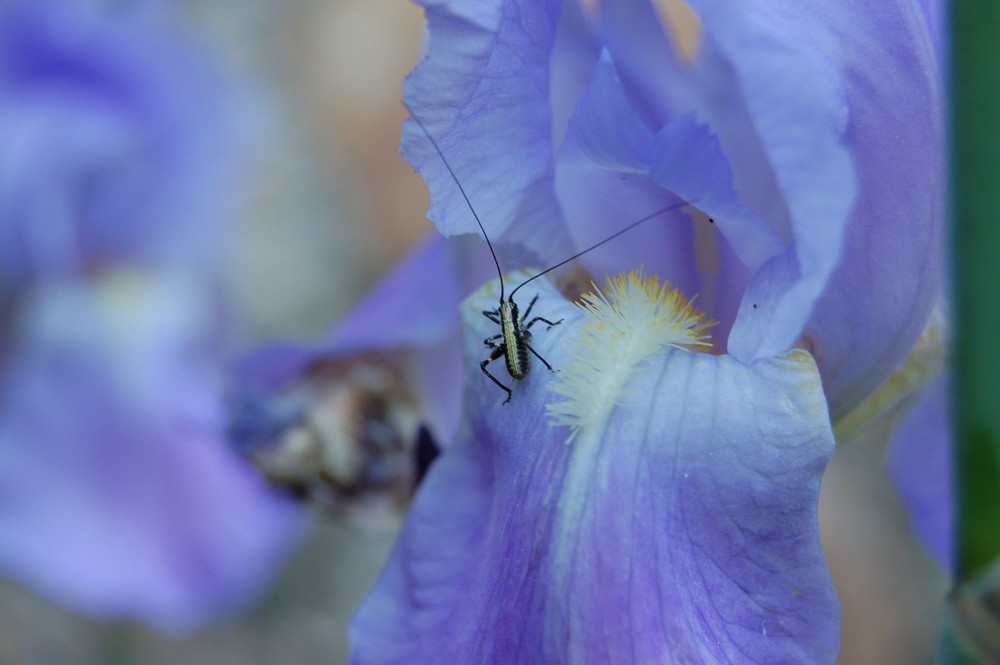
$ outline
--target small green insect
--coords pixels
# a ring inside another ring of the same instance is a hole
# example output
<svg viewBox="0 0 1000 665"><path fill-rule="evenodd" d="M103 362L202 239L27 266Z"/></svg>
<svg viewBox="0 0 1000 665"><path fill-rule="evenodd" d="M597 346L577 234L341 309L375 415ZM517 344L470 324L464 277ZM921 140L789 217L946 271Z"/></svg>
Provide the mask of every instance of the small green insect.
<svg viewBox="0 0 1000 665"><path fill-rule="evenodd" d="M549 370L555 372L553 368L529 343L532 337L530 328L539 321L548 325L547 330L562 323L562 319L554 322L539 316L529 319L532 310L539 297L535 294L522 316L514 299L516 292L534 280L586 254L645 222L664 213L683 207L689 203L680 202L661 209L634 222L601 241L534 275L515 287L506 299L503 276L495 251L482 223L457 177L437 143L421 121L411 111L411 116L433 146L458 188L483 234L496 266L500 282L499 306L493 310L484 310L482 314L500 327L500 332L484 340L484 344L490 349L490 356L479 364L482 372L508 395L502 404L507 404L512 399L512 390L487 369L488 365L503 356L508 373L513 380L525 379L531 368L529 353L537 358Z"/></svg>

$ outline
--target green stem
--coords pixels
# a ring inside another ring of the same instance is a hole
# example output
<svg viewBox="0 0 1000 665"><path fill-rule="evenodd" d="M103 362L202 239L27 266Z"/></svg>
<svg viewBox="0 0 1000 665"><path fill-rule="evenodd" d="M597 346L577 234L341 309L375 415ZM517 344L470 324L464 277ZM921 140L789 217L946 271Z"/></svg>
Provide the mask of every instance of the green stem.
<svg viewBox="0 0 1000 665"><path fill-rule="evenodd" d="M955 455L957 488L956 562L955 577L960 584L979 575L1000 555L1000 276L997 271L1000 266L1000 3L995 0L954 0L952 7L952 194L956 323L955 340L955 396L957 439Z"/></svg>
<svg viewBox="0 0 1000 665"><path fill-rule="evenodd" d="M1000 568L992 567L1000 558L1000 278L996 272L1000 264L1000 3L996 0L953 0L951 6L951 195L955 300L955 360L954 383L956 442L954 452L955 485L954 570L955 585L938 662L948 665L998 662L1000 618L995 601L1000 597Z"/></svg>

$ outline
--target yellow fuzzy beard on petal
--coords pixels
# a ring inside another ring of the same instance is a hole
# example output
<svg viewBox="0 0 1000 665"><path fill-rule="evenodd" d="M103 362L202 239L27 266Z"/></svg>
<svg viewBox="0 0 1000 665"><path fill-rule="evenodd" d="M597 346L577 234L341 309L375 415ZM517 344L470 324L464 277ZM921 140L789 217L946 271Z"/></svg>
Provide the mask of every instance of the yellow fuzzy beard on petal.
<svg viewBox="0 0 1000 665"><path fill-rule="evenodd" d="M705 330L716 324L667 282L661 283L658 277L644 275L642 269L608 280L606 288L586 294L577 305L584 311L584 318L567 342L569 360L551 385L551 390L567 399L548 405L547 412L552 424L569 426L573 430L568 443L580 432L603 422L620 399L625 396L624 387L641 364L666 346L691 350L707 350L711 348L710 336Z"/></svg>

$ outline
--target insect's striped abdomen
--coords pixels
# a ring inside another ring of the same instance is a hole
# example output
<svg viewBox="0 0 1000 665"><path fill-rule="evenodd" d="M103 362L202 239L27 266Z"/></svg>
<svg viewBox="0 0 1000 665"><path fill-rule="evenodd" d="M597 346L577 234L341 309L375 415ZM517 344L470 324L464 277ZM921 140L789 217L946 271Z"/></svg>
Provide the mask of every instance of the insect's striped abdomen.
<svg viewBox="0 0 1000 665"><path fill-rule="evenodd" d="M501 319L501 325L503 340L505 347L505 360L508 372L511 377L518 380L522 379L527 375L530 368L528 353L525 343L525 336L529 333L520 327L519 315L517 305L509 300L501 303L499 308Z"/></svg>

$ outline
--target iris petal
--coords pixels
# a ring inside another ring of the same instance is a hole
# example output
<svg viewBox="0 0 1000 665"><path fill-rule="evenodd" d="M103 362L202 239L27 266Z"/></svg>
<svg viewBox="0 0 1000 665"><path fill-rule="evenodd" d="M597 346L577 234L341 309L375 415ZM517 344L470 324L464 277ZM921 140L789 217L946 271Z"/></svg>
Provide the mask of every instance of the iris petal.
<svg viewBox="0 0 1000 665"><path fill-rule="evenodd" d="M816 512L820 477L834 445L818 375L809 356L801 351L747 366L730 357L671 350L638 372L602 432L564 445L567 430L547 426L542 413L550 373L537 366L507 404L479 370L484 338L494 327L478 313L492 303L496 289L474 296L465 306L466 319L467 415L456 441L433 466L420 491L387 568L358 611L353 626L356 663L486 662L537 663L693 662L832 663L836 650L837 602L819 549ZM562 343L577 315L548 285L538 284L543 316L565 317L566 323L537 334L531 344L557 369L571 362Z"/></svg>
<svg viewBox="0 0 1000 665"><path fill-rule="evenodd" d="M301 516L291 504L274 495L254 470L235 456L224 441L222 404L215 396L221 378L205 339L212 312L197 282L185 284L172 278L134 291L136 284L125 284L125 293L98 293L76 283L54 285L35 295L14 336L16 350L3 375L0 426L0 566L73 609L104 618L136 618L168 631L191 630L219 612L236 609L259 591L297 538Z"/></svg>
<svg viewBox="0 0 1000 665"><path fill-rule="evenodd" d="M787 256L760 269L730 337L730 351L746 360L781 352L802 336L817 358L835 418L847 411L889 375L919 335L936 298L940 275L942 164L939 4L897 0L873 9L866 3L694 1L702 29L698 58L692 63L681 62L649 4L613 0L602 4L608 44L635 103L653 123L664 124L691 110L717 134L743 201L765 217L787 244Z"/></svg>
<svg viewBox="0 0 1000 665"><path fill-rule="evenodd" d="M916 341L938 296L943 186L940 70L932 26L917 3L901 0L881 5L876 13L868 3L790 2L775 0L765 3L692 2L712 38L733 69L788 210L800 277L784 294L772 293L779 300L768 334L754 340L739 323L730 345L743 358L764 356L786 348L803 333L822 371L834 418L843 413L886 379ZM762 270L759 279L779 284Z"/></svg>
<svg viewBox="0 0 1000 665"><path fill-rule="evenodd" d="M421 118L456 173L462 174L462 185L472 203L482 214L484 224L495 242L520 243L541 256L565 254L558 249L566 247L559 208L552 190L552 132L547 90L551 54L560 2L529 0L454 0L447 2L428 0L420 3L426 7L430 38L428 54L404 83L405 98L413 113ZM423 175L431 193L432 204L429 216L446 236L478 231L465 203L446 168L414 122L405 123L402 152L409 162Z"/></svg>
<svg viewBox="0 0 1000 665"><path fill-rule="evenodd" d="M557 189L564 209L573 222L571 231L582 248L675 201L677 195L714 219L711 224L703 217L692 225L690 218L681 211L665 214L583 258L596 274L608 274L639 263L668 278L688 293L699 293L701 304L723 323L720 334L723 338L731 325L753 269L783 249L773 229L755 212L743 204L733 186L729 163L709 127L697 122L692 114L683 115L653 134L630 103L610 56L604 52L590 86L576 110L557 162Z"/></svg>
<svg viewBox="0 0 1000 665"><path fill-rule="evenodd" d="M944 570L952 571L953 553L952 477L950 453L951 431L947 377L942 376L926 388L925 392L900 420L894 430L887 460L890 474L903 501L908 509L911 524L918 539Z"/></svg>

